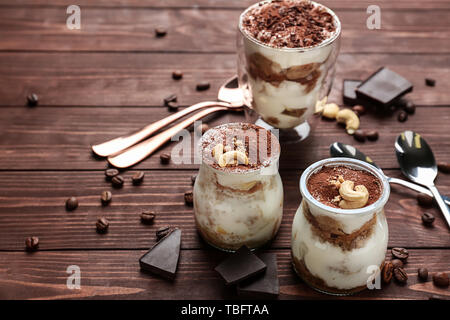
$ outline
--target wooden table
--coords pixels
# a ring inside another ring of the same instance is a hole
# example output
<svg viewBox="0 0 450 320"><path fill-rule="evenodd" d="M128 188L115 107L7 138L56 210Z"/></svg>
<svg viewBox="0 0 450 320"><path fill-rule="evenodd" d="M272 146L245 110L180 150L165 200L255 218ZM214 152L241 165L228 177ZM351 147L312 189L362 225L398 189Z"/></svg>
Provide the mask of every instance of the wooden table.
<svg viewBox="0 0 450 320"><path fill-rule="evenodd" d="M195 165L160 165L158 154L170 151L174 144L167 145L152 157L125 172L125 186L119 190L113 189L113 202L107 207L101 207L99 193L112 187L103 177L106 161L92 157L90 146L136 129L170 114L161 100L170 93L177 93L182 106L214 98L221 83L236 72L235 36L238 14L253 1L223 0L117 0L77 1L81 8L81 30L67 30L66 24L68 0L23 0L15 2L0 0L0 299L114 298L127 299L219 299L236 297L234 289L225 287L213 268L226 255L206 246L196 233L192 209L184 204L183 194L192 188L190 179L199 167ZM283 148L280 170L285 188L285 210L280 232L269 250L277 252L281 299L332 298L315 292L299 280L292 271L290 257L290 229L294 214L301 200L298 183L302 170L312 163L328 156L328 146L335 140L355 145L374 159L389 176L401 177L393 147L396 136L403 130L412 129L421 133L431 145L438 160L448 161L450 154L450 38L449 1L381 0L382 30L366 29L366 8L374 1L324 0L338 15L343 23L342 46L337 65L337 76L330 100L341 103L342 79L362 79L381 66L388 66L414 83L414 90L409 96L419 107L406 123L397 122L395 115L382 117L369 114L362 117L362 129L378 129L381 138L376 142L358 143L333 122L319 121L311 137L300 144ZM381 290L366 291L349 299L427 299L432 295L450 297L450 291L417 281L417 267L427 267L431 272L450 271L450 243L449 230L437 208L423 209L416 204L415 192L393 185L386 211L390 230L389 247L406 247L411 252L406 268L409 278L406 287L392 283ZM140 271L138 259L155 241L155 229L166 224L180 227L182 231L182 251L176 280L171 283ZM68 265L78 265L81 269L81 290L69 290L66 286ZM159 215L153 227L140 224L139 214L143 209L155 210ZM111 222L109 233L102 235L95 233L95 223L98 216L106 216ZM24 252L24 239L32 235L40 237L40 249L33 253ZM221 113L208 122L212 125L244 119L241 115ZM442 194L450 194L450 176L440 173L436 182ZM77 196L81 205L74 212L67 212L63 204L69 196ZM145 170L146 176L142 186L132 186L130 178L135 170ZM437 217L432 229L421 224L421 215L426 209ZM26 95L31 92L39 94L39 106L32 108L26 106ZM201 80L211 81L211 90L197 93L194 85ZM166 26L169 32L165 38L154 38L154 27L159 25ZM185 73L181 82L171 79L171 72L177 69ZM424 77L437 79L436 87L426 87Z"/></svg>

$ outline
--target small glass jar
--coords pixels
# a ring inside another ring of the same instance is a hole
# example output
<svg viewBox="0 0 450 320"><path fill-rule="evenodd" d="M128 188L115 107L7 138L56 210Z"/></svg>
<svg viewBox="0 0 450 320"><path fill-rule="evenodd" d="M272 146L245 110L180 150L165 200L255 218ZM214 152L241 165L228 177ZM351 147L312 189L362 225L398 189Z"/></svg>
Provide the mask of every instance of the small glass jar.
<svg viewBox="0 0 450 320"><path fill-rule="evenodd" d="M277 233L281 222L283 209L283 186L278 170L280 147L277 138L270 132L253 124L235 123L229 123L213 128L207 131L201 139L202 163L194 185L194 212L197 229L204 240L214 247L226 251L234 251L245 245L251 249L258 248L273 239ZM249 155L249 166L244 165L221 167L215 162L211 153L214 146L221 143L229 147L229 141L237 136L240 141L249 141L251 145L258 142L258 147L250 146L250 150L263 150L267 153L267 147L264 143L264 137L270 137L270 154L266 156L260 155L263 163L252 165L254 156ZM246 138L245 136L256 129L258 138ZM222 139L223 135L230 137ZM244 132L240 131L245 128Z"/></svg>
<svg viewBox="0 0 450 320"><path fill-rule="evenodd" d="M256 3L245 10L241 15L239 21L239 31L237 37L238 66L239 84L243 91L246 105L250 107L246 109L246 121L260 125L266 128L274 127L280 129L280 141L285 142L283 137L292 135L292 129L296 129L303 140L309 133L309 127L306 121L314 112L317 101L321 100L329 94L335 74L335 64L340 46L340 35L341 27L339 19L332 10L320 4L310 1L315 6L323 7L332 17L336 28L333 34L318 45L307 47L291 48L270 46L256 39L248 33L243 25L243 21L247 13L261 4Z"/></svg>
<svg viewBox="0 0 450 320"><path fill-rule="evenodd" d="M308 285L321 292L338 295L348 295L365 289L374 270L379 270L384 263L388 240L388 227L384 212L384 207L389 198L390 188L387 179L374 167L367 163L358 160L347 158L331 158L314 163L305 170L300 179L300 190L303 198L295 216L292 227L291 250L294 268L297 273ZM328 206L314 198L308 190L308 181L312 174L324 167L336 167L341 166L369 172L378 179L381 190L380 196L374 203L358 209L344 209Z"/></svg>

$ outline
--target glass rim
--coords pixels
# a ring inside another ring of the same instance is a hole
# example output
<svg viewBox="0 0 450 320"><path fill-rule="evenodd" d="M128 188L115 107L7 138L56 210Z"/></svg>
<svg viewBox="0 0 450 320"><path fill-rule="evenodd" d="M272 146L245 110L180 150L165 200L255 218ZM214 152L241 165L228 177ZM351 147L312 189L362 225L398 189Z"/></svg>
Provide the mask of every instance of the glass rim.
<svg viewBox="0 0 450 320"><path fill-rule="evenodd" d="M341 157L334 158L329 158L318 161L309 166L302 174L299 183L300 190L302 197L321 209L331 213L345 215L349 216L354 215L363 215L374 211L378 211L378 209L384 207L389 198L390 192L390 185L385 175L380 170L368 163L357 159ZM356 209L342 209L328 206L314 198L309 191L307 187L307 181L312 173L313 173L325 166L341 166L347 166L366 171L378 178L382 185L382 193L377 201L368 206Z"/></svg>
<svg viewBox="0 0 450 320"><path fill-rule="evenodd" d="M264 0L256 3L250 6L244 10L241 14L239 18L238 28L241 34L247 39L260 46L270 49L278 51L293 52L306 52L325 47L332 44L339 36L341 32L341 24L339 19L335 13L330 9L326 6L317 2L313 1L308 1L315 5L322 7L332 16L336 26L336 29L333 35L324 41L319 44L314 46L293 48L282 47L280 48L271 46L266 44L251 36L242 28L242 24L243 18L250 9L257 6L261 3L266 3L274 1L272 0Z"/></svg>

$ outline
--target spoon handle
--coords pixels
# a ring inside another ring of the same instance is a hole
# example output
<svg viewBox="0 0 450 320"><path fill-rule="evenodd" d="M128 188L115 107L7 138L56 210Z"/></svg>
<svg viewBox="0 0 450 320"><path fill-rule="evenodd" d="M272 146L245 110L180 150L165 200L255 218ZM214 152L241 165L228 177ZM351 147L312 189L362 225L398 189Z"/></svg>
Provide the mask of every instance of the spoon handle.
<svg viewBox="0 0 450 320"><path fill-rule="evenodd" d="M447 222L448 227L450 227L450 213L448 208L444 202L444 201L440 195L439 191L438 190L434 185L427 186L431 192L436 200L438 205L442 212Z"/></svg>

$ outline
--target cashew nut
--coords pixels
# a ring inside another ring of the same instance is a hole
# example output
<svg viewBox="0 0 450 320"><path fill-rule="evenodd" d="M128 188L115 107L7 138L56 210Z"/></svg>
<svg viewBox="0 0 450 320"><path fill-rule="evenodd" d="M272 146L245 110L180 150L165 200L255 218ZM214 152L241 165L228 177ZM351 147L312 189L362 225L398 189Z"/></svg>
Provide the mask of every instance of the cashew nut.
<svg viewBox="0 0 450 320"><path fill-rule="evenodd" d="M217 144L212 150L212 155L215 159L218 163L221 156L224 152L224 148L223 144Z"/></svg>
<svg viewBox="0 0 450 320"><path fill-rule="evenodd" d="M313 113L318 114L322 112L327 101L327 96L325 96L322 100L318 100L316 103L315 110L315 112Z"/></svg>
<svg viewBox="0 0 450 320"><path fill-rule="evenodd" d="M334 103L329 103L331 104L326 104L323 109L322 116L331 119L335 119L337 114L338 113L340 109L338 105Z"/></svg>
<svg viewBox="0 0 450 320"><path fill-rule="evenodd" d="M248 158L245 153L241 152L242 151L232 150L234 151L229 151L221 155L219 159L218 163L220 167L225 167L229 164L234 164L237 162L239 162L243 164L248 165Z"/></svg>
<svg viewBox="0 0 450 320"><path fill-rule="evenodd" d="M360 208L366 205L369 197L369 193L367 189L364 185L360 185L354 186L354 182L350 180L345 180L347 181L342 182L339 191L340 195L344 199L339 202L339 207L346 209L353 209Z"/></svg>
<svg viewBox="0 0 450 320"><path fill-rule="evenodd" d="M337 112L336 119L338 123L345 123L346 125L346 129L348 134L354 134L355 131L359 128L360 122L359 118L358 118L357 114L350 109L342 109L338 113Z"/></svg>

